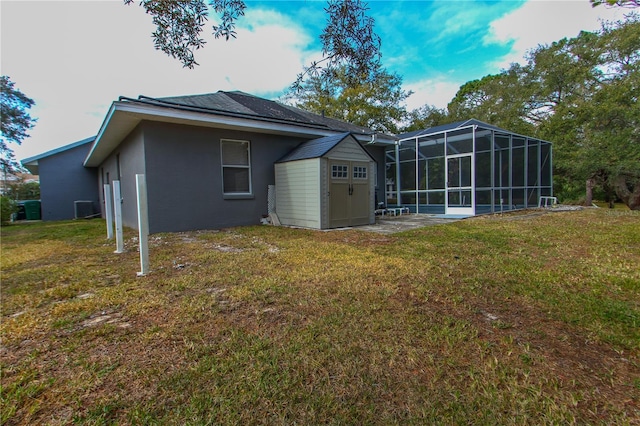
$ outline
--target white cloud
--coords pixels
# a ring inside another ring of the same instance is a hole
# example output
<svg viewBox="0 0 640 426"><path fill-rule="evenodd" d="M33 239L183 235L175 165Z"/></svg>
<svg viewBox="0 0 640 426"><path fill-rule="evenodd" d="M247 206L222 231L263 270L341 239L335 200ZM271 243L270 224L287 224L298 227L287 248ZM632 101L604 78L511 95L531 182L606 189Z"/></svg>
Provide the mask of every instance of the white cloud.
<svg viewBox="0 0 640 426"><path fill-rule="evenodd" d="M97 132L111 103L121 95L135 97L141 94L158 97L214 92L220 90L241 90L261 96L277 96L293 81L304 65L322 57L317 49L317 37L324 21L321 2L301 2L295 11L284 9L283 14L251 3L237 29L238 38L227 42L212 38L210 23L205 30L206 46L195 54L200 65L193 70L184 69L179 62L154 49L151 34L154 29L151 19L137 3L125 7L121 0L101 1L0 1L1 73L11 77L19 89L37 102L32 114L39 121L21 147L15 147L16 157L21 159L91 136ZM437 2L433 3L404 2L383 21L389 33L406 31L405 35L398 37L385 61L406 78L405 89L415 91L406 104L412 109L428 104L444 108L464 82L452 80L457 63L451 64L443 59L456 56L449 51L439 51L435 45L456 37L453 29L459 29L470 38L479 32L477 22L487 22L505 6L497 4L490 6L469 3L463 11L458 3ZM497 60L501 67L507 67L510 61L520 60L527 49L568 36L575 36L582 29L598 29L598 16L621 17L624 11L604 8L592 9L587 0L571 1L529 1L517 10L491 23L491 32L483 41L491 46L513 44L510 54ZM485 64L477 63L478 72L487 73ZM426 50L432 53L431 59L421 62ZM434 6L435 12L430 16L428 6Z"/></svg>
<svg viewBox="0 0 640 426"><path fill-rule="evenodd" d="M404 84L404 90L410 90L414 92L407 100L407 106L408 110L416 109L427 104L435 106L439 108L446 108L447 105L455 95L460 87L461 83L452 81L444 77L440 78L432 78Z"/></svg>
<svg viewBox="0 0 640 426"><path fill-rule="evenodd" d="M618 8L609 8L602 6L593 8L588 0L561 0L557 1L541 0L529 0L520 8L492 22L490 26L490 30L483 40L485 44L504 44L513 43L511 51L505 56L497 60L495 66L503 69L509 67L510 63L517 62L522 63L525 53L541 44L548 44L566 37L576 37L581 30L592 31L600 28L600 19L609 20L623 19L623 14L629 11Z"/></svg>
<svg viewBox="0 0 640 426"><path fill-rule="evenodd" d="M302 25L276 12L251 7L237 29L238 38L227 41L214 39L209 24L205 30L206 46L195 54L200 65L192 70L183 68L179 62L154 49L151 34L154 29L150 18L137 4L126 7L120 1L98 2L3 2L1 19L2 51L2 74L10 76L20 90L36 101L36 106L29 112L39 120L21 146L13 147L17 158L22 159L96 134L111 103L121 96L136 97L141 94L159 97L214 92L220 90L240 90L263 96L280 92L287 87L310 59L320 54L309 49L313 41Z"/></svg>

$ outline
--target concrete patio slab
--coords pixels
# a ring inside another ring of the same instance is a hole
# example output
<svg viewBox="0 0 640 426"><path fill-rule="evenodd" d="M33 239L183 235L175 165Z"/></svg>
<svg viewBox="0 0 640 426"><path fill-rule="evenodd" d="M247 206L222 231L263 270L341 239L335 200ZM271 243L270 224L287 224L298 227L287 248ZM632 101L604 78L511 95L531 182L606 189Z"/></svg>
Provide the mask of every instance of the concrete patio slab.
<svg viewBox="0 0 640 426"><path fill-rule="evenodd" d="M407 214L396 216L377 216L375 225L365 225L351 228L369 232L375 232L383 234L391 234L395 233L423 227L451 223L462 219L465 217L445 217L441 215L415 214Z"/></svg>

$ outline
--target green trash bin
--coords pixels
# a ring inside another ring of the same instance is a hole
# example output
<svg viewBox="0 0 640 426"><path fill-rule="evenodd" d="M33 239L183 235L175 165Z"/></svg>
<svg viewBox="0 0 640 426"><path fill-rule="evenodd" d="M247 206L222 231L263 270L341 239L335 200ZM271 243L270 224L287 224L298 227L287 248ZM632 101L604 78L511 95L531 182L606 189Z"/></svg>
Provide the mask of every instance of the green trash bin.
<svg viewBox="0 0 640 426"><path fill-rule="evenodd" d="M41 220L41 202L38 200L28 200L23 202L25 213L25 220Z"/></svg>

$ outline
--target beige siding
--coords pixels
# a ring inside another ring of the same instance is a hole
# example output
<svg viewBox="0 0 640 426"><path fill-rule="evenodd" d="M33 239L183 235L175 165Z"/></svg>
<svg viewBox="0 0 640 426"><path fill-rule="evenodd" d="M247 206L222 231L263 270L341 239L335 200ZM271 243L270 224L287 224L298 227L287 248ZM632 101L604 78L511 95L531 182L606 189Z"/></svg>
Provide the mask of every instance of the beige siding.
<svg viewBox="0 0 640 426"><path fill-rule="evenodd" d="M321 229L325 229L329 227L329 163L328 159L324 158L319 158L320 172L320 186L321 194L320 192L321 208Z"/></svg>
<svg viewBox="0 0 640 426"><path fill-rule="evenodd" d="M357 141L351 137L348 137L328 152L325 157L338 160L369 162L371 159Z"/></svg>
<svg viewBox="0 0 640 426"><path fill-rule="evenodd" d="M321 213L320 200L320 160L316 158L307 160L295 161L275 165L276 201L276 211L279 221L284 225L307 227L319 229L321 225L320 220Z"/></svg>

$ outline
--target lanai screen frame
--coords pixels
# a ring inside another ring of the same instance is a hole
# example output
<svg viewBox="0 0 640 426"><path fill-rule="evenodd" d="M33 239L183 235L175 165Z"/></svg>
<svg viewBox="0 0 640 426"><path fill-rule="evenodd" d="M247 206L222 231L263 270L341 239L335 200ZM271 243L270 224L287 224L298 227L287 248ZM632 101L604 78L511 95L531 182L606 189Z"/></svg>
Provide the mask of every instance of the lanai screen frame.
<svg viewBox="0 0 640 426"><path fill-rule="evenodd" d="M397 140L395 147L389 147L386 151L387 184L385 194L388 207L408 207L412 213L453 214L460 212L466 216L537 207L541 196L553 196L553 151L551 142L522 135L499 128L471 124L445 130L415 135ZM456 177L456 168L462 170L469 166L470 170L467 174L462 172ZM459 181L452 183L460 187L452 187L449 178Z"/></svg>

